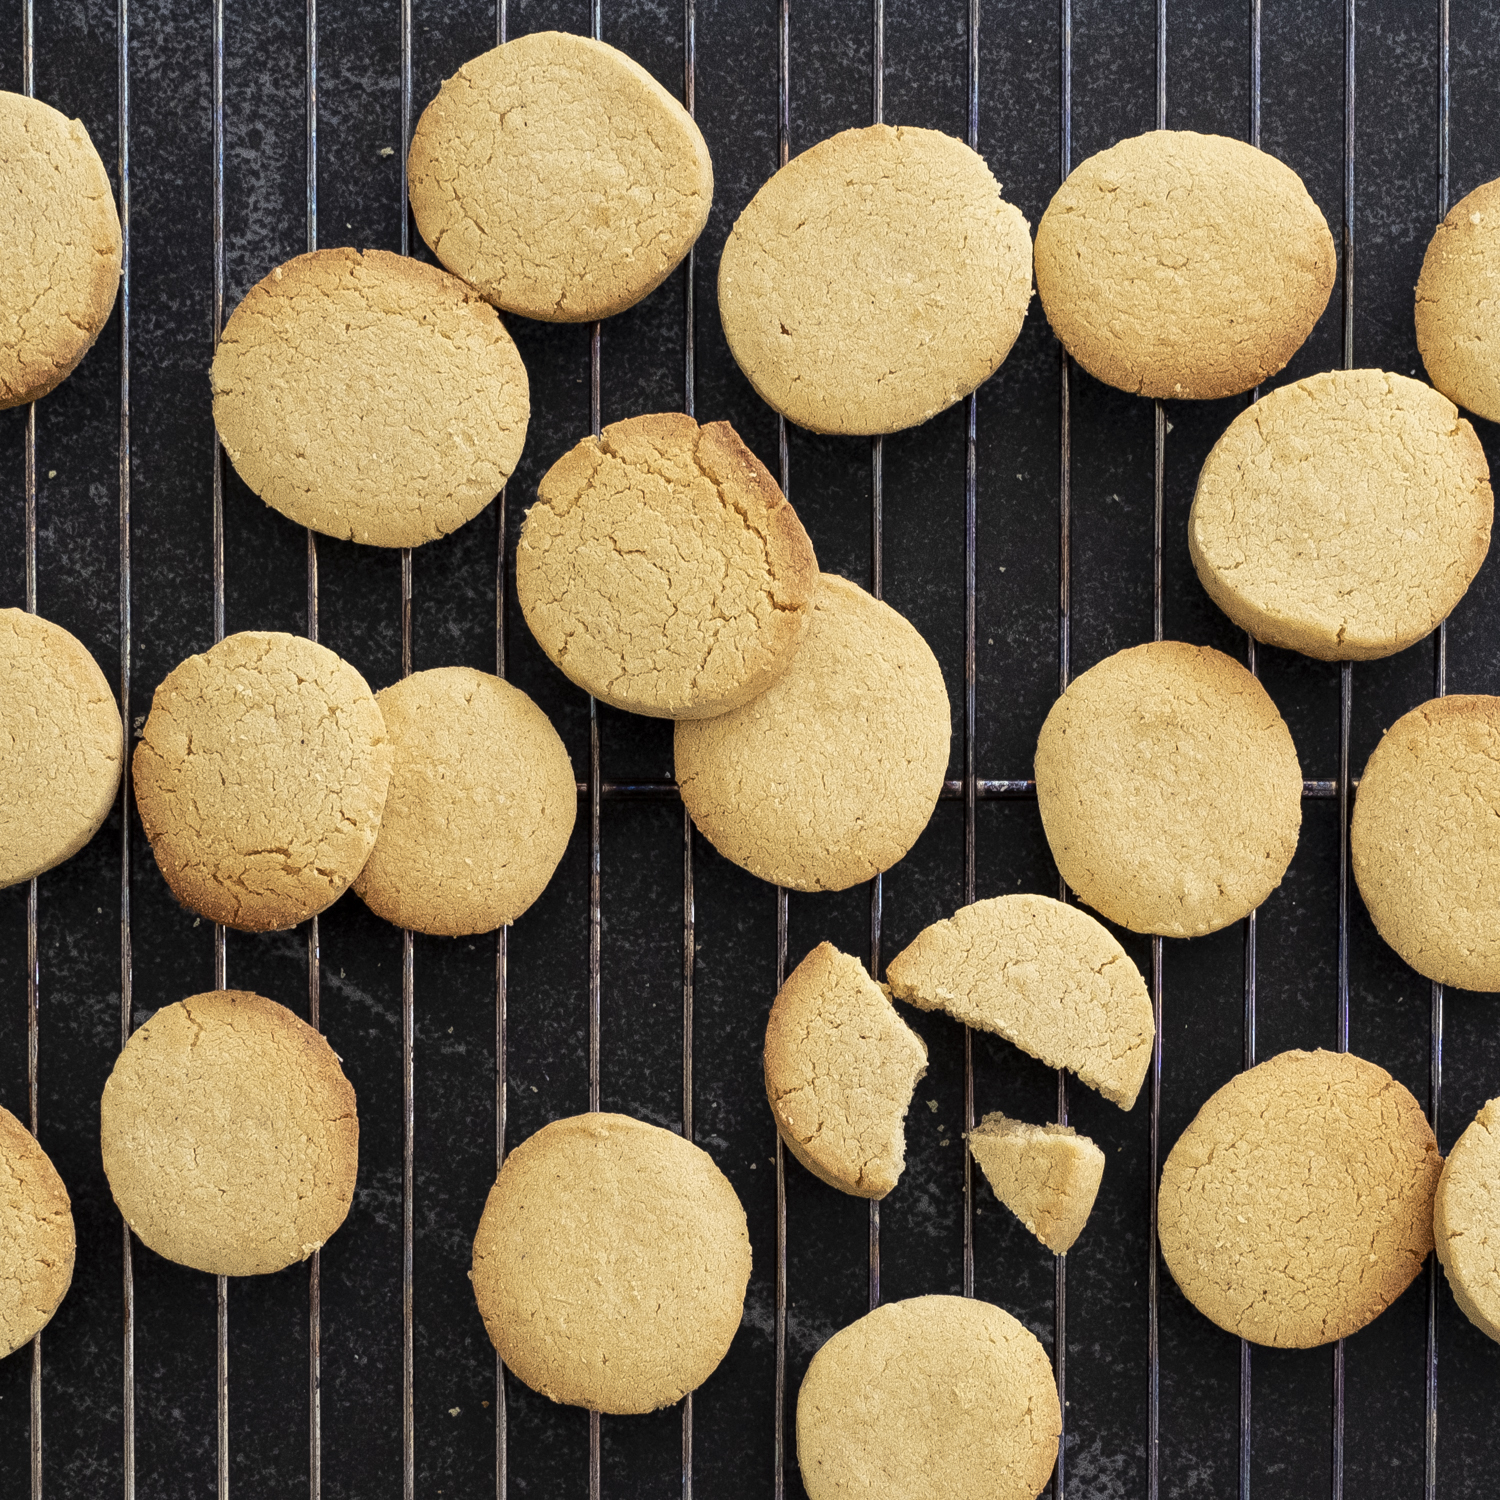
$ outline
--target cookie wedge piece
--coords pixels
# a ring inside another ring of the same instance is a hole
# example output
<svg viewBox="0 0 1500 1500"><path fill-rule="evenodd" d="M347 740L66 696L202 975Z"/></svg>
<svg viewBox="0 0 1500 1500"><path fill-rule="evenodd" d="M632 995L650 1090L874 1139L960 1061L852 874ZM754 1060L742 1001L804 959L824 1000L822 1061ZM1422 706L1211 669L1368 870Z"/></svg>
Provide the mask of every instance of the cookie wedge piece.
<svg viewBox="0 0 1500 1500"><path fill-rule="evenodd" d="M764 1061L767 1094L779 1134L793 1155L819 1179L853 1196L882 1199L899 1180L905 1161L904 1122L916 1083L926 1073L927 1049L921 1038L902 1021L891 1002L858 961L823 941L788 976L773 1005L766 1033Z"/></svg>
<svg viewBox="0 0 1500 1500"><path fill-rule="evenodd" d="M1436 1251L1457 1304L1473 1324L1492 1339L1500 1342L1500 1100L1488 1100L1458 1140L1444 1166L1434 1200L1434 1235Z"/></svg>
<svg viewBox="0 0 1500 1500"><path fill-rule="evenodd" d="M1103 1175L1105 1154L1093 1141L1062 1124L1030 1125L993 1111L968 1135L969 1147L998 1199L1054 1254L1065 1255L1076 1240L1091 1213Z"/></svg>
<svg viewBox="0 0 1500 1500"><path fill-rule="evenodd" d="M970 1026L997 1033L1051 1067L1065 1068L1125 1110L1133 1107L1148 1066L1155 1032L1152 1008L1143 977L1115 938L1101 924L1077 908L1040 895L1020 894L980 901L925 929L887 968L887 980L894 997L925 1010L939 1009Z"/></svg>

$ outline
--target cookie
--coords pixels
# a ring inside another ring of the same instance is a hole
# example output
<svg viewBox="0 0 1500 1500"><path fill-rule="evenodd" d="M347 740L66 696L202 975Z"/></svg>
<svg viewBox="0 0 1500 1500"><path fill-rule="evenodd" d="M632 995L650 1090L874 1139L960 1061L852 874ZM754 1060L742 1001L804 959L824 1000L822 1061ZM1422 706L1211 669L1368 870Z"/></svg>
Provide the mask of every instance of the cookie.
<svg viewBox="0 0 1500 1500"><path fill-rule="evenodd" d="M875 125L835 134L792 159L761 187L734 225L719 263L718 298L723 331L738 365L763 399L798 425L823 433L878 434L918 425L970 393L1000 367L1019 333L1031 295L1031 248L1028 224L1019 210L1001 198L999 185L983 159L962 142L935 130Z"/></svg>
<svg viewBox="0 0 1500 1500"><path fill-rule="evenodd" d="M676 1402L707 1379L724 1357L739 1325L752 1262L745 1215L732 1186L705 1152L674 1133L618 1114L594 1113L553 1121L510 1152L488 1197L475 1239L471 1280L485 1327L510 1371L551 1400L609 1413L644 1413Z"/></svg>
<svg viewBox="0 0 1500 1500"><path fill-rule="evenodd" d="M902 1020L887 997L858 961L824 941L811 951L787 978L773 1003L765 1037L764 1068L767 1095L779 1134L797 1160L821 1180L854 1196L881 1199L895 1186L905 1165L904 1122L916 1083L926 1073L927 1045Z"/></svg>
<svg viewBox="0 0 1500 1500"><path fill-rule="evenodd" d="M0 1267L0 1359L25 1345L48 1324L70 1287L75 1262L75 1232L68 1193L49 1158L17 1117L0 1107Z"/></svg>
<svg viewBox="0 0 1500 1500"><path fill-rule="evenodd" d="M1391 725L1370 757L1357 790L1350 834L1351 863L1359 891L1380 935L1421 975L1449 986L1485 992L1500 990L1500 698L1481 695L1454 695L1422 704Z"/></svg>
<svg viewBox="0 0 1500 1500"><path fill-rule="evenodd" d="M787 669L808 627L819 576L812 544L773 478L726 421L700 426L685 414L659 414L623 420L580 442L549 469L523 525L516 555L516 593L528 624L548 657L576 684L616 708L659 718L708 718L740 706L763 692Z"/></svg>
<svg viewBox="0 0 1500 1500"><path fill-rule="evenodd" d="M131 1036L106 1082L100 1109L103 1164L116 1203L133 1232L153 1251L180 1264L218 1275L253 1275L274 1272L310 1256L340 1227L349 1211L356 1179L359 1134L355 1095L325 1038L281 1005L251 992L223 990L200 994L160 1009Z"/></svg>
<svg viewBox="0 0 1500 1500"><path fill-rule="evenodd" d="M1500 1341L1500 1099L1487 1102L1458 1140L1443 1167L1434 1201L1434 1235L1436 1251L1455 1299L1465 1316L1490 1338Z"/></svg>
<svg viewBox="0 0 1500 1500"><path fill-rule="evenodd" d="M123 724L110 685L86 648L66 630L33 614L10 608L0 610L0 888L29 880L75 855L94 835L113 807L124 762Z"/></svg>
<svg viewBox="0 0 1500 1500"><path fill-rule="evenodd" d="M1155 1028L1151 1002L1142 976L1118 942L1100 923L1076 908L1040 895L1018 894L977 902L926 928L887 967L887 981L895 997L924 1010L940 1009L969 1026L997 1033L1053 1068L1066 1068L1125 1110L1133 1107L1150 1061Z"/></svg>
<svg viewBox="0 0 1500 1500"><path fill-rule="evenodd" d="M214 420L225 451L248 488L289 519L332 537L385 547L415 547L453 531L483 510L505 483L521 454L530 412L528 379L518 351L494 310L469 285L435 267L384 251L338 248L304 254L279 266L253 288L228 319L211 367Z"/></svg>
<svg viewBox="0 0 1500 1500"><path fill-rule="evenodd" d="M1055 861L1070 889L1109 920L1138 932L1188 938L1217 930L1249 914L1278 886L1296 848L1301 819L1302 776L1291 735L1261 683L1243 667L1214 649L1163 641L1122 650L1076 678L1049 711L1038 740L1034 771L1042 822Z"/></svg>
<svg viewBox="0 0 1500 1500"><path fill-rule="evenodd" d="M511 923L531 905L547 885L567 845L576 818L577 786L565 748L547 717L524 692L489 674L458 666L417 672L375 695L391 744L392 770L378 835L353 889L376 914L400 927L444 937L480 933Z"/></svg>
<svg viewBox="0 0 1500 1500"><path fill-rule="evenodd" d="M72 372L96 340L112 311L120 279L122 246L120 224L108 175L84 125L39 100L0 90L0 200L6 207L0 219L0 263L6 270L0 281L0 409L31 403L52 391Z"/></svg>
<svg viewBox="0 0 1500 1500"><path fill-rule="evenodd" d="M1435 1138L1414 1096L1385 1070L1350 1053L1285 1052L1232 1079L1208 1099L1166 1158L1159 1191L1159 1236L1162 1255L1186 1298L1217 1325L1252 1342L1285 1348L1309 1348L1353 1334L1385 1310L1415 1278L1433 1245L1432 1202L1442 1164Z"/></svg>
<svg viewBox="0 0 1500 1500"><path fill-rule="evenodd" d="M331 651L304 638L276 632L242 632L179 664L159 686L133 759L134 788L143 826L163 876L179 901L210 920L251 932L293 927L331 905L360 872L376 841L391 771L392 751L378 704L360 674Z"/></svg>
<svg viewBox="0 0 1500 1500"><path fill-rule="evenodd" d="M1075 1242L1090 1215L1101 1182L1105 1164L1104 1152L1092 1141L1064 1125L1052 1123L1036 1126L1008 1118L1001 1112L991 1112L968 1135L969 1148L998 1199L1054 1254L1065 1255Z"/></svg>
<svg viewBox="0 0 1500 1500"><path fill-rule="evenodd" d="M801 891L845 889L890 867L915 843L931 816L947 771L951 714L940 668L929 647L910 622L841 576L822 574L807 635L786 674L752 702L714 719L677 722L674 743L677 782L694 824L725 857L766 881Z"/></svg>
<svg viewBox="0 0 1500 1500"><path fill-rule="evenodd" d="M1393 654L1429 634L1463 596L1488 550L1493 510L1487 463L1478 438L1450 401L1421 382L1377 370L1324 372L1273 391L1237 417L1212 449L1200 474L1187 530L1191 558L1207 593L1232 620L1260 641L1326 660L1365 660Z"/></svg>
<svg viewBox="0 0 1500 1500"><path fill-rule="evenodd" d="M1307 337L1327 304L1336 273L1335 247L1326 221L1293 169L1239 139L1160 129L1121 142L1083 161L1058 189L1037 227L1035 254L1037 289L1048 320L1069 354L1094 377L1128 392L1161 399L1213 399L1248 390L1281 370Z"/></svg>
<svg viewBox="0 0 1500 1500"><path fill-rule="evenodd" d="M407 159L411 208L419 231L441 262L501 309L548 321L575 322L605 318L630 307L656 288L686 255L706 223L713 193L712 165L705 141L686 109L643 68L616 48L582 36L543 31L518 38L470 60L449 79L418 121Z"/></svg>
<svg viewBox="0 0 1500 1500"><path fill-rule="evenodd" d="M1034 1500L1052 1476L1061 1429L1061 1416L1051 1364L1040 1342L1008 1312L978 1299L931 1294L883 1305L836 1333L815 1354L798 1394L796 1425L798 1463L809 1500L841 1500L878 1496L885 1500Z"/></svg>
<svg viewBox="0 0 1500 1500"><path fill-rule="evenodd" d="M1432 384L1457 404L1491 421L1500 421L1500 227L1500 183L1499 179L1480 185L1451 208L1428 245L1416 289L1415 322L1417 345Z"/></svg>

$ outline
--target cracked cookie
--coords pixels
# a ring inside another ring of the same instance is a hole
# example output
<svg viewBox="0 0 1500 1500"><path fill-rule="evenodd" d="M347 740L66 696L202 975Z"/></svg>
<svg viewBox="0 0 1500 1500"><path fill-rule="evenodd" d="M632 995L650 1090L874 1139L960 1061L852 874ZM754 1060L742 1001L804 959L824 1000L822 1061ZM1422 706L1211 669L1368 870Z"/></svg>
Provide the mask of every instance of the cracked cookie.
<svg viewBox="0 0 1500 1500"><path fill-rule="evenodd" d="M455 936L493 931L520 916L544 890L564 852L576 818L577 786L565 748L548 718L525 693L491 674L456 666L415 673L375 695L393 752L389 787L374 846L352 888L378 916L398 926L434 935Z"/></svg>
<svg viewBox="0 0 1500 1500"><path fill-rule="evenodd" d="M1246 391L1278 372L1304 342L1328 302L1336 271L1335 247L1324 217L1294 170L1244 141L1193 132L1159 130L1121 141L1078 165L1055 194L1037 228L1035 255L1037 289L1049 322L1069 354L1092 376L1126 391L1160 399L1212 399Z"/></svg>
<svg viewBox="0 0 1500 1500"><path fill-rule="evenodd" d="M1247 669L1214 649L1161 640L1118 652L1076 678L1049 711L1038 739L1035 768L1039 812L1054 859L1067 885L1105 918L1138 932L1188 938L1217 930L1250 913L1278 886L1296 848L1301 819L1302 775L1290 733L1265 689Z"/></svg>
<svg viewBox="0 0 1500 1500"><path fill-rule="evenodd" d="M211 368L214 422L236 472L263 501L292 520L329 536L384 547L415 547L453 531L483 510L505 484L521 453L529 418L529 383L520 355L494 309L463 281L433 266L382 251L339 248L306 253L277 267L246 295L224 328Z"/></svg>
<svg viewBox="0 0 1500 1500"><path fill-rule="evenodd" d="M1054 1254L1066 1255L1091 1214L1105 1167L1105 1154L1093 1141L1062 1124L1030 1125L992 1111L968 1135L968 1147L998 1199Z"/></svg>
<svg viewBox="0 0 1500 1500"><path fill-rule="evenodd" d="M0 263L6 270L0 281L0 409L34 402L52 391L73 371L96 340L112 311L120 279L122 246L120 224L108 175L84 125L36 99L0 90L0 201L6 208L0 219Z"/></svg>
<svg viewBox="0 0 1500 1500"><path fill-rule="evenodd" d="M276 632L242 632L179 664L158 687L133 762L135 796L145 832L164 877L179 902L212 921L251 932L293 927L332 904L360 872L376 840L391 771L392 751L378 704L359 672L332 652L304 638Z"/></svg>
<svg viewBox="0 0 1500 1500"><path fill-rule="evenodd" d="M715 719L677 722L674 741L676 778L693 823L725 857L766 881L801 891L840 890L870 878L902 859L929 821L947 770L951 714L940 667L920 633L898 613L841 576L821 574L808 633L786 673L759 697Z"/></svg>
<svg viewBox="0 0 1500 1500"><path fill-rule="evenodd" d="M887 982L894 997L924 1010L940 1009L969 1026L997 1033L1052 1068L1066 1068L1124 1110L1133 1107L1150 1061L1155 1030L1153 1011L1143 978L1123 948L1101 923L1076 908L1040 895L1019 894L980 901L925 929L887 965Z"/></svg>
<svg viewBox="0 0 1500 1500"><path fill-rule="evenodd" d="M325 1038L281 1005L250 992L224 990L200 994L160 1009L130 1037L105 1084L100 1111L103 1164L116 1205L137 1236L152 1250L182 1265L222 1276L272 1273L311 1255L341 1226L350 1208L356 1178L359 1132L354 1093Z"/></svg>
<svg viewBox="0 0 1500 1500"><path fill-rule="evenodd" d="M0 1282L0 1359L20 1349L48 1324L70 1287L75 1261L75 1233L69 1196L50 1159L22 1123L9 1112L0 1107Z"/></svg>
<svg viewBox="0 0 1500 1500"><path fill-rule="evenodd" d="M617 1114L591 1113L551 1122L510 1152L488 1197L474 1242L471 1280L485 1327L510 1372L553 1401L611 1413L644 1413L675 1403L706 1380L722 1360L740 1324L752 1261L745 1215L734 1189L707 1153L671 1131Z"/></svg>
<svg viewBox="0 0 1500 1500"><path fill-rule="evenodd" d="M880 124L836 134L794 157L761 187L732 228L720 262L717 299L725 336L739 366L761 397L790 420L817 433L880 434L918 425L970 393L1000 367L1020 331L1031 295L1031 246L1028 224L1019 210L1001 198L999 185L983 159L962 142L938 131Z"/></svg>
<svg viewBox="0 0 1500 1500"><path fill-rule="evenodd" d="M1351 862L1358 888L1377 930L1406 963L1429 979L1462 989L1487 992L1500 990L1500 698L1482 695L1453 695L1421 704L1391 725L1370 757L1358 787L1350 832Z"/></svg>
<svg viewBox="0 0 1500 1500"><path fill-rule="evenodd" d="M705 225L713 195L713 168L703 135L682 105L632 58L600 41L555 31L520 37L471 59L445 82L416 125L408 160L411 207L418 229L439 260L500 309L547 321L576 322L606 318L635 304L658 286L688 253Z"/></svg>
<svg viewBox="0 0 1500 1500"><path fill-rule="evenodd" d="M62 627L18 609L0 609L0 888L27 881L73 856L88 843L113 808L123 764L123 727L111 687L86 647Z"/></svg>
<svg viewBox="0 0 1500 1500"><path fill-rule="evenodd" d="M1437 1142L1414 1096L1383 1069L1350 1053L1287 1051L1234 1078L1209 1098L1167 1157L1158 1194L1161 1253L1184 1295L1212 1322L1252 1342L1285 1348L1309 1348L1353 1334L1383 1312L1415 1278L1433 1245L1433 1198L1442 1165Z"/></svg>
<svg viewBox="0 0 1500 1500"><path fill-rule="evenodd" d="M1499 179L1480 185L1453 206L1439 226L1427 248L1416 290L1415 321L1417 345L1432 384L1456 403L1489 420L1500 421L1500 237L1500 183Z"/></svg>
<svg viewBox="0 0 1500 1500"><path fill-rule="evenodd" d="M1500 1098L1488 1101L1460 1137L1444 1165L1434 1200L1434 1246L1457 1304L1471 1321L1491 1339L1500 1341Z"/></svg>
<svg viewBox="0 0 1500 1500"><path fill-rule="evenodd" d="M726 421L700 426L685 414L655 414L615 423L576 445L542 476L537 503L527 512L516 554L516 592L527 623L548 657L579 687L617 708L645 715L680 719L716 717L758 696L786 671L808 627L819 576L811 542L773 478Z"/></svg>
<svg viewBox="0 0 1500 1500"><path fill-rule="evenodd" d="M905 1165L904 1122L916 1083L926 1073L927 1049L921 1038L904 1023L885 994L859 962L824 941L811 951L787 978L772 1004L764 1045L764 1070L767 1095L779 1134L797 1160L821 1180L854 1196L881 1199L895 1186Z"/></svg>
<svg viewBox="0 0 1500 1500"><path fill-rule="evenodd" d="M885 1500L1035 1500L1053 1474L1061 1431L1061 1414L1052 1367L1042 1344L1012 1314L980 1299L932 1294L884 1304L833 1335L814 1355L798 1394L796 1418L797 1457L809 1500L845 1500L878 1496Z"/></svg>
<svg viewBox="0 0 1500 1500"><path fill-rule="evenodd" d="M1465 594L1488 549L1494 507L1485 455L1474 430L1447 398L1419 381L1376 370L1327 372L1278 388L1239 415L1215 444L1200 473L1188 527L1189 552L1206 592L1232 620L1260 641L1326 660L1365 660L1393 654L1429 634Z"/></svg>

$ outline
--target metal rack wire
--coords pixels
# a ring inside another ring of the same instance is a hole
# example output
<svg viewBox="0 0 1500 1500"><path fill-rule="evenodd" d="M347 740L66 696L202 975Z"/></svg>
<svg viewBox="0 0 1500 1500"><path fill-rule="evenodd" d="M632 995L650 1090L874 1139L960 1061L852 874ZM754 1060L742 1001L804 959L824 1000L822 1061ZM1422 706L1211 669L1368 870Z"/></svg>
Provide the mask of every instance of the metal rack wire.
<svg viewBox="0 0 1500 1500"><path fill-rule="evenodd" d="M121 230L119 430L120 702L125 724L132 723L131 500L131 0L117 0L118 169ZM964 701L962 776L943 785L943 798L964 803L964 900L976 898L977 804L1035 797L1031 779L982 779L977 772L977 447L980 395L968 398L965 426ZM416 1095L414 944L408 931L402 943L401 1066L403 1109L402 1268L402 1489L409 1499L416 1494L413 1318ZM601 823L605 801L676 797L672 783L604 780L597 709L591 702L589 775L579 786L589 811L588 1107L598 1109L601 1091ZM1159 1172L1165 982L1162 939L1154 938L1150 982L1157 1027L1151 1079L1147 1495L1159 1495L1160 1393L1159 1298L1154 1189ZM1341 669L1338 776L1304 782L1304 798L1337 800L1339 821L1337 1036L1341 1051L1349 1047L1349 813L1355 782L1349 773L1354 673L1347 662ZM1343 366L1354 367L1356 0L1345 0L1342 272ZM787 1421L788 1234L784 1151L776 1139L774 1494L782 1500L791 1453ZM1058 685L1064 690L1071 677L1072 389L1069 360L1059 354ZM681 1133L694 1138L694 990L696 940L692 826L683 810ZM224 3L213 0L213 335L223 327L225 294ZM135 1500L135 1295L131 1234L122 1223L122 1494ZM42 984L37 883L31 882L26 905L27 1088L31 1130L39 1132L39 1012ZM318 246L318 0L306 0L306 245ZM321 1263L312 1256L308 1284L309 1495L321 1496ZM507 1151L508 931L501 928L495 945L495 1158L497 1170ZM218 1496L230 1495L229 1287L221 1276L216 1295L216 1432ZM121 1045L132 1031L133 977L129 816L121 818L119 912ZM1424 1494L1437 1494L1437 1267L1428 1275ZM24 462L24 580L26 609L37 610L37 415L26 418ZM1160 402L1154 413L1153 618L1155 638L1163 634L1162 560L1167 421ZM1449 196L1449 0L1440 0L1437 220L1446 215ZM1072 4L1059 0L1059 180L1072 168ZM791 153L792 0L778 0L778 156L783 165ZM404 174L412 121L412 4L401 0L402 252L411 249ZM213 478L213 636L225 630L223 454L215 445ZM878 598L883 585L883 444L871 441L870 585ZM30 1440L31 1496L43 1496L42 1335L32 1349ZM1257 919L1252 913L1244 929L1244 1066L1256 1059ZM1344 1487L1344 1349L1334 1352L1331 1433L1332 1495L1341 1500ZM979 147L981 0L968 0L968 142ZM1240 1348L1239 1494L1251 1494L1252 1351ZM509 1440L505 1369L495 1360L494 1440L497 1500L509 1491ZM1442 1093L1443 988L1432 985L1430 1014L1429 1119L1436 1129ZM496 571L495 663L501 677L507 672L505 495L502 491ZM684 284L683 410L695 414L694 279L691 260ZM1054 1357L1060 1403L1066 1415L1066 1265L1057 1258ZM1250 0L1250 141L1259 144L1261 0ZM975 1294L972 1162L964 1151L962 1289ZM872 0L871 115L883 119L884 2ZM1166 126L1168 0L1156 0L1156 120ZM412 671L413 559L407 551L401 562L401 660L403 675ZM696 3L683 0L684 98L690 113L695 104ZM311 1024L318 1026L321 973L317 919L305 937ZM32 0L21 0L23 91L35 90L35 31ZM318 549L307 532L307 635L318 639ZM880 1298L880 1206L869 1205L869 1306ZM601 333L596 323L589 345L592 430L601 429ZM693 1493L693 1401L689 1395L682 1410L682 1486L687 1500ZM880 975L883 888L878 877L870 890L870 968ZM788 955L788 892L776 891L777 986L785 980ZM963 1088L965 1128L975 1124L973 1038L965 1031ZM589 1490L601 1496L600 1418L589 1423ZM1447 691L1446 626L1434 637L1433 692ZM227 983L227 944L221 928L214 940L214 984ZM781 488L793 495L785 420L779 419ZM603 34L603 0L589 0L591 33ZM507 0L497 0L495 40L507 38ZM1064 1441L1052 1492L1060 1500L1066 1489ZM1058 1074L1057 1119L1067 1120L1066 1075ZM128 809L131 792L127 757L120 807ZM1256 671L1255 642L1247 640L1247 665Z"/></svg>

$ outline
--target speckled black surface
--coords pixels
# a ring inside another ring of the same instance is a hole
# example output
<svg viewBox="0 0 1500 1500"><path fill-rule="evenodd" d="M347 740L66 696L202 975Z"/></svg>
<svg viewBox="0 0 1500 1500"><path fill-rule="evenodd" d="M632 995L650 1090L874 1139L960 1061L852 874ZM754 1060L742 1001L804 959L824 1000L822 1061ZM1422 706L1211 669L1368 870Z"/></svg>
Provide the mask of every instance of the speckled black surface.
<svg viewBox="0 0 1500 1500"><path fill-rule="evenodd" d="M132 717L174 663L211 643L212 29L208 3L130 3ZM122 1235L99 1164L96 1102L120 1040L119 815L78 858L40 881L40 1135L72 1192L80 1245L74 1288L44 1337L45 1491L79 1497L121 1493ZM415 1465L420 1495L489 1495L495 1480L494 1362L465 1279L470 1240L495 1166L495 942L416 940ZM363 1130L359 1186L350 1220L323 1254L323 1494L360 1500L401 1493L401 938L348 896L322 919L322 1022L358 1091ZM773 1463L775 1206L772 1127L760 1087L759 1044L775 981L775 894L696 840L696 1135L734 1181L749 1215L756 1264L740 1336L696 1401L695 1493L709 1498L770 1495ZM978 774L1022 778L1058 676L1059 365L1055 344L1035 303L1015 352L978 398ZM1068 1263L1067 1494L1091 1500L1146 1494L1149 1120L1145 1097L1129 1115L1074 1086L1071 1119L1109 1152L1099 1207ZM1357 0L1355 362L1418 374L1410 294L1437 209L1439 1ZM603 1104L676 1128L681 1119L682 821L675 802L605 803L602 834ZM729 225L777 162L776 0L698 0L697 114L715 156L717 202L696 258L697 414L730 420L775 471L778 427L728 356L713 307L716 264ZM113 677L118 660L120 311L77 374L37 409L40 610L83 638ZM225 0L225 311L272 265L307 247L303 9ZM1073 669L1151 636L1152 407L1077 375L1073 383ZM400 248L400 0L319 4L318 241ZM585 817L554 882L509 940L509 1139L586 1106L588 839ZM135 1246L137 1495L172 1500L214 1492L214 1283ZM954 700L954 777L962 773L964 408L885 441L885 594L933 643ZM304 1494L308 1479L305 1267L231 1287L231 1489L244 1498ZM883 1296L960 1290L963 1038L938 1016L913 1014L932 1057L909 1123L909 1168L880 1215ZM1338 815L1331 801L1307 802L1302 847L1259 921L1259 1054L1335 1042ZM1034 226L1059 178L1059 7L1025 0L982 0L980 149ZM1338 235L1343 211L1343 0L1267 0L1263 36L1263 145L1298 169ZM1346 1495L1423 1493L1427 1277L1347 1347ZM1160 1493L1220 1497L1238 1486L1239 1346L1189 1308L1162 1274ZM1239 928L1165 950L1162 1152L1242 1059L1243 947ZM867 1211L787 1162L789 1403L818 1343L867 1307ZM1073 160L1154 124L1156 19L1153 0L1073 0ZM1252 1491L1282 1498L1329 1494L1332 1354L1326 1350L1254 1353ZM415 556L414 665L495 663L497 516L495 509ZM1438 1493L1479 1498L1500 1488L1500 1356L1439 1289ZM871 0L792 0L792 150L871 117ZM885 0L885 118L966 134L968 0ZM1169 124L1244 136L1249 120L1249 4L1168 3ZM84 121L118 182L117 15L105 0L36 0L36 93ZM305 538L228 474L225 486L226 628L306 629ZM1351 924L1351 1044L1428 1099L1430 990L1379 941L1355 896ZM1200 591L1183 538L1196 470L1242 400L1169 408L1164 574L1166 634L1243 654L1245 642ZM382 687L401 670L398 555L321 541L321 638ZM790 432L790 492L828 569L869 577L870 445ZM603 329L604 420L684 403L685 272ZM174 905L133 820L130 875L135 1018L212 983L211 930ZM511 538L540 473L589 425L588 329L510 322L531 373L534 419L508 507ZM1453 6L1451 197L1500 172L1500 6ZM963 805L944 801L916 849L885 878L885 954L963 900ZM510 1488L517 1496L586 1494L587 1419L510 1384ZM981 1190L976 1225L976 1287L1054 1343L1054 1261ZM1500 1082L1495 998L1449 993L1440 1137L1446 1148ZM1313 779L1338 773L1338 668L1263 649L1260 666ZM672 1412L602 1422L605 1496L680 1494L680 1420ZM978 893L1055 888L1034 803L979 805ZM497 33L494 4L414 2L413 108ZM0 892L0 1103L25 1116L25 894ZM1355 669L1352 765L1358 771L1387 723L1432 693L1433 648ZM1452 618L1449 689L1500 690L1500 566L1492 558ZM684 43L680 0L603 0L603 34L680 92ZM1041 1120L1055 1108L1055 1076L995 1038L975 1037L975 1104ZM509 673L548 710L586 775L588 704L540 656L512 604L506 622ZM305 934L228 937L229 980L307 1011ZM0 604L22 603L23 412L0 413ZM790 960L822 938L868 952L869 897L862 890L790 900ZM0 1497L28 1494L28 1353L0 1363ZM600 710L606 778L669 776L669 727ZM586 0L510 0L510 32L589 26ZM1339 293L1282 380L1340 363ZM0 88L21 87L19 0L0 7ZM1500 434L1478 423L1493 464Z"/></svg>

